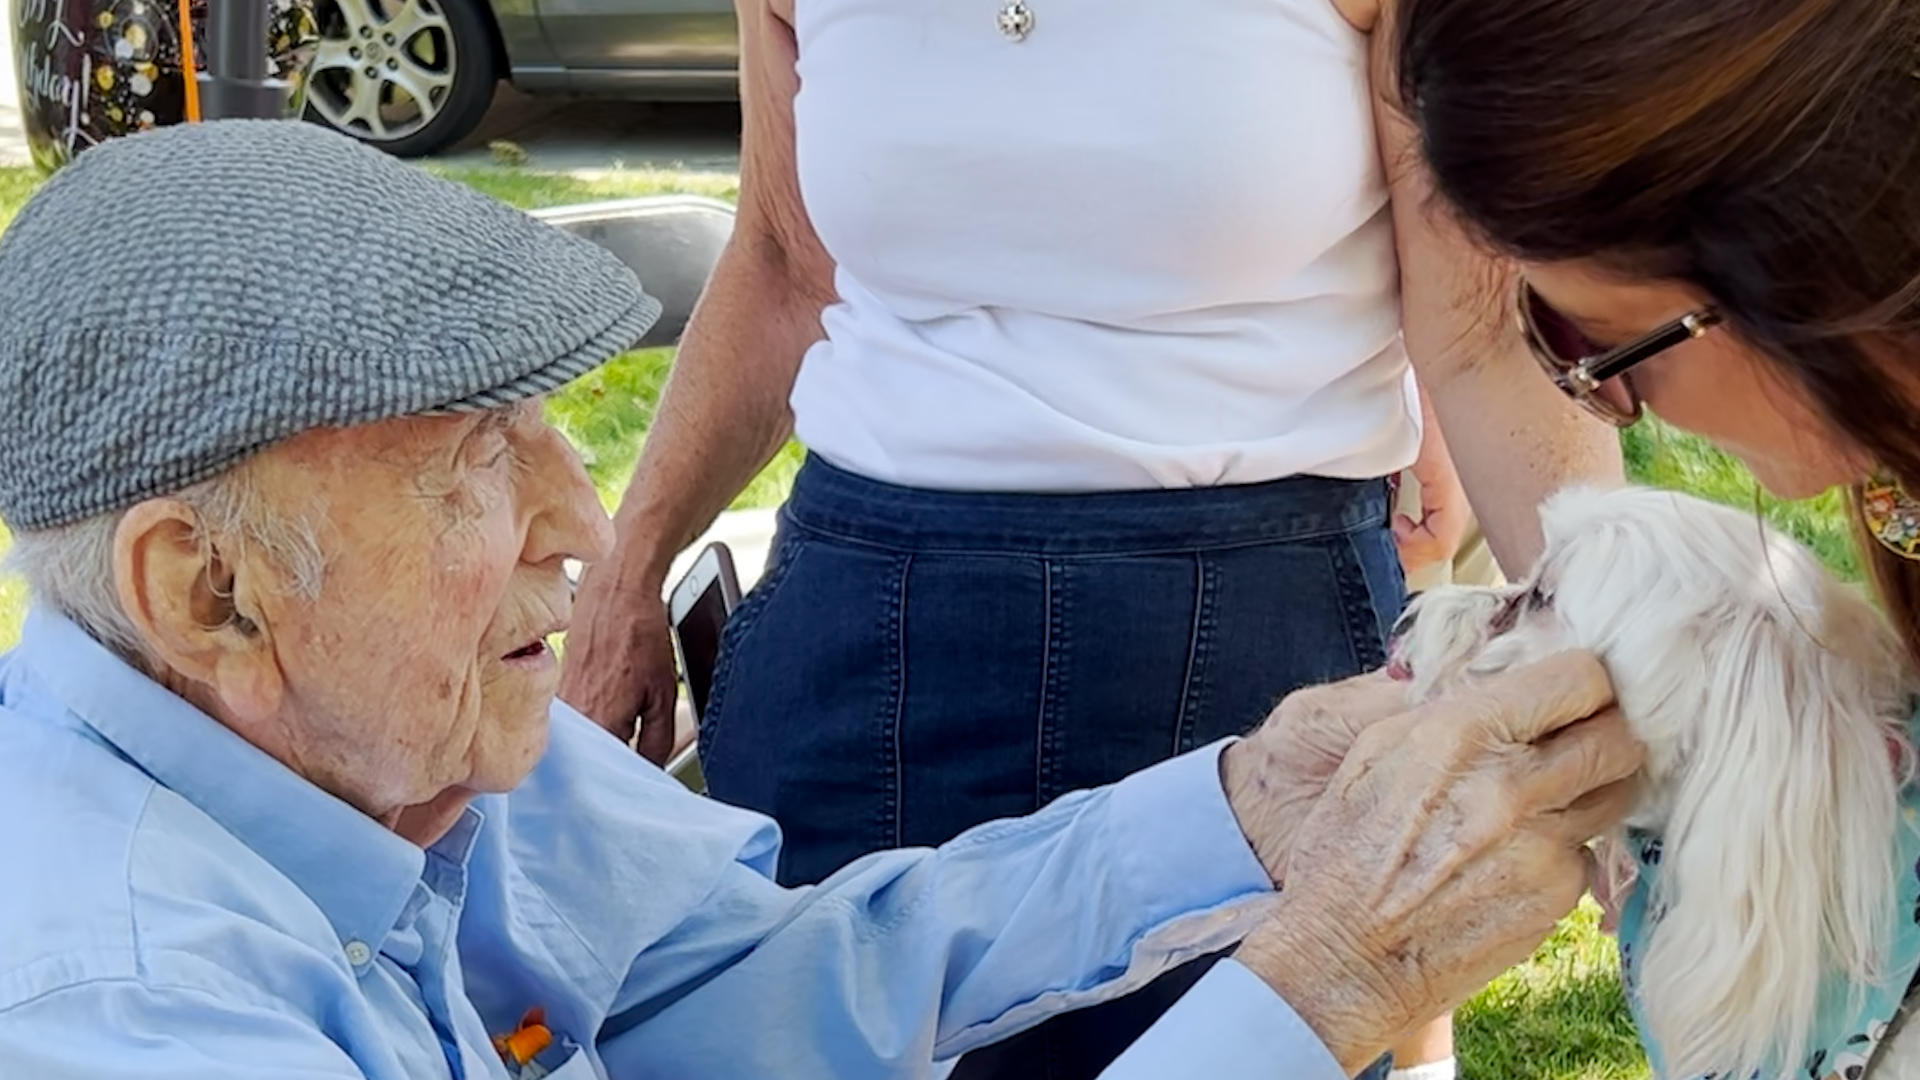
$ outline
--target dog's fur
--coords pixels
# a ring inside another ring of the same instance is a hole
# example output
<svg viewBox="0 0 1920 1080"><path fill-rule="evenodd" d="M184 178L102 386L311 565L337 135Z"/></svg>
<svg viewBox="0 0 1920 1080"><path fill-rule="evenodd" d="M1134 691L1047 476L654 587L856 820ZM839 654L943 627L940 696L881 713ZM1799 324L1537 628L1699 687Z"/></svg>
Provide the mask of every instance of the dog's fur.
<svg viewBox="0 0 1920 1080"><path fill-rule="evenodd" d="M1417 700L1571 647L1594 652L1608 668L1621 709L1649 755L1630 825L1662 836L1662 873L1647 910L1661 914L1636 962L1648 1038L1661 1049L1670 1077L1749 1076L1766 1061L1780 1063L1788 1076L1801 1076L1823 972L1840 972L1855 986L1877 983L1894 928L1897 872L1892 859L1900 786L1912 772L1905 728L1914 686L1897 639L1867 599L1829 576L1811 553L1742 512L1665 491L1631 489L1563 491L1542 507L1546 552L1526 581L1500 589L1446 587L1417 597L1397 632L1392 656ZM1603 862L1631 865L1617 836L1602 839Z"/></svg>

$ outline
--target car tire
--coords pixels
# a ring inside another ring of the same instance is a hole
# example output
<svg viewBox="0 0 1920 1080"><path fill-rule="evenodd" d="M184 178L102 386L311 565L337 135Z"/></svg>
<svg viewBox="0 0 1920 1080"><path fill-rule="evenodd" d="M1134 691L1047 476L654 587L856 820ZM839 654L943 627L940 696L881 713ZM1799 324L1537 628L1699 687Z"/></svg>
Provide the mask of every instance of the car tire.
<svg viewBox="0 0 1920 1080"><path fill-rule="evenodd" d="M398 156L415 157L442 150L473 132L491 104L501 72L498 36L484 0L317 0L316 16L321 36L306 87L306 118Z"/></svg>

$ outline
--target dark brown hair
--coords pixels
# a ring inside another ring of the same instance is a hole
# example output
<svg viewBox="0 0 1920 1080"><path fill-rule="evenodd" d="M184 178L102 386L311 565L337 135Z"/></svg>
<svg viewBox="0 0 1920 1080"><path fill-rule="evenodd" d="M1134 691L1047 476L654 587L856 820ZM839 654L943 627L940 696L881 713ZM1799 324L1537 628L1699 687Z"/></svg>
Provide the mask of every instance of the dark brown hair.
<svg viewBox="0 0 1920 1080"><path fill-rule="evenodd" d="M1920 5L1906 0L1400 0L1393 32L1399 96L1416 129L1435 191L1466 229L1495 251L1526 261L1588 260L1632 278L1688 282L1713 298L1735 333L1775 363L1786 387L1797 387L1825 418L1920 493L1920 235ZM1916 658L1920 660L1920 564L1902 562L1869 542L1868 556L1884 599Z"/></svg>

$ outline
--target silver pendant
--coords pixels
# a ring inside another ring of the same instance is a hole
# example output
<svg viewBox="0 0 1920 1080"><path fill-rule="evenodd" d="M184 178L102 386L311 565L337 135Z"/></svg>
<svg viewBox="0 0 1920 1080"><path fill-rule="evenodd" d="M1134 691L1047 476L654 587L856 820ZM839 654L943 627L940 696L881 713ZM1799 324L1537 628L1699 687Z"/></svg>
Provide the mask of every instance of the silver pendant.
<svg viewBox="0 0 1920 1080"><path fill-rule="evenodd" d="M999 10L996 22L1000 32L1012 42L1021 42L1029 35L1034 26L1035 18L1032 10L1024 0L1010 0Z"/></svg>

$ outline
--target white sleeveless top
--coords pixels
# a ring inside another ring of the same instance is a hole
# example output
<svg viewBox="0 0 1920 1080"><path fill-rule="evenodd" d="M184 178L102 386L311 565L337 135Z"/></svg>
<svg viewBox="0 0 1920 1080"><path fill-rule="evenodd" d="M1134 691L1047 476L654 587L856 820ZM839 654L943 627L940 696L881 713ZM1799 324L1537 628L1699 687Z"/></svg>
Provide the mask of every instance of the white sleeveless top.
<svg viewBox="0 0 1920 1080"><path fill-rule="evenodd" d="M798 171L806 209L837 269L839 302L824 313L825 338L806 354L791 398L799 440L832 463L877 480L943 490L1088 491L1251 483L1302 473L1351 479L1387 475L1412 463L1420 438L1417 400L1399 337L1396 258L1368 91L1367 42L1326 0L1031 0L1032 34L1016 44L995 27L1001 0L795 0L801 88L796 104Z"/></svg>

